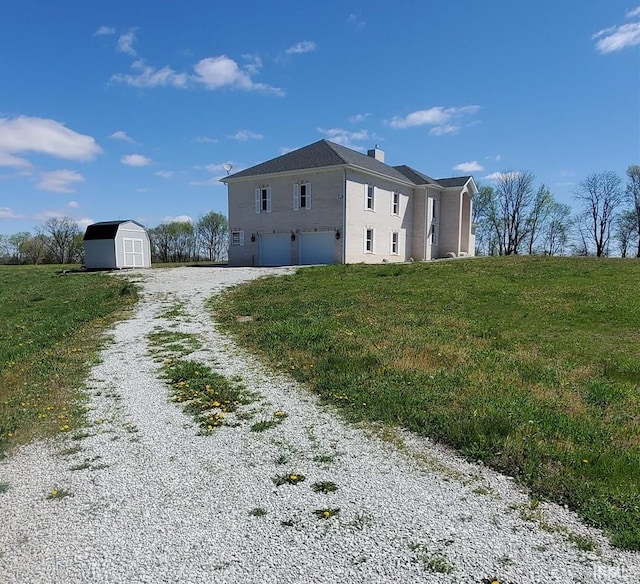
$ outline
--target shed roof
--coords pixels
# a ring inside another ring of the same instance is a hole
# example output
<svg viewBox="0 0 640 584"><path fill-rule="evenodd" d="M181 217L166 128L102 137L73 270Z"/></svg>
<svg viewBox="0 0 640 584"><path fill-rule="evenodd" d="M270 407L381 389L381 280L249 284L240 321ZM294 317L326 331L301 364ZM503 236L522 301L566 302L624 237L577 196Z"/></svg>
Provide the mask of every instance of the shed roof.
<svg viewBox="0 0 640 584"><path fill-rule="evenodd" d="M98 222L87 226L83 239L84 240L95 240L114 239L117 233L119 226L124 223L133 223L143 228L144 230L144 226L136 221L132 220L119 220L117 221L110 221Z"/></svg>

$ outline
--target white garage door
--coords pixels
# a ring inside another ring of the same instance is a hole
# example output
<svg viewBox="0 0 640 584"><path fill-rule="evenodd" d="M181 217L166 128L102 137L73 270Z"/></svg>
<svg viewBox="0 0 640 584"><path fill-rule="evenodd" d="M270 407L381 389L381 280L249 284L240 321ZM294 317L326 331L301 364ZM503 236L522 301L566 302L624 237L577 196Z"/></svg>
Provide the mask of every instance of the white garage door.
<svg viewBox="0 0 640 584"><path fill-rule="evenodd" d="M268 235L260 235L259 244L259 266L270 266L291 265L292 261L291 254L291 234L270 234Z"/></svg>
<svg viewBox="0 0 640 584"><path fill-rule="evenodd" d="M322 232L306 232L300 233L299 239L300 243L299 250L300 264L304 265L317 264L331 264L335 263L335 233L332 231L324 231Z"/></svg>
<svg viewBox="0 0 640 584"><path fill-rule="evenodd" d="M142 239L137 239L123 238L124 256L124 267L143 267L144 265L143 243Z"/></svg>

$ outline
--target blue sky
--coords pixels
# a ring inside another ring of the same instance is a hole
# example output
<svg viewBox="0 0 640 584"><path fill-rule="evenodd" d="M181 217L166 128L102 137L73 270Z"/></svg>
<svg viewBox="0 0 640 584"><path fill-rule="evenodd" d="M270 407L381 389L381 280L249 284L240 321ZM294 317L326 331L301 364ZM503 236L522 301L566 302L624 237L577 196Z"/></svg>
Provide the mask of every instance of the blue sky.
<svg viewBox="0 0 640 584"><path fill-rule="evenodd" d="M234 172L324 138L364 151L378 143L391 165L407 164L437 178L469 174L485 185L501 170L529 170L562 202L570 203L578 182L591 172L613 170L623 176L628 165L640 163L640 4L637 0L441 1L266 1L70 0L0 0L0 234L31 231L49 217L70 216L83 226L94 221L134 218L151 227L174 218L196 217L211 210L227 213L226 187L218 181L228 161Z"/></svg>

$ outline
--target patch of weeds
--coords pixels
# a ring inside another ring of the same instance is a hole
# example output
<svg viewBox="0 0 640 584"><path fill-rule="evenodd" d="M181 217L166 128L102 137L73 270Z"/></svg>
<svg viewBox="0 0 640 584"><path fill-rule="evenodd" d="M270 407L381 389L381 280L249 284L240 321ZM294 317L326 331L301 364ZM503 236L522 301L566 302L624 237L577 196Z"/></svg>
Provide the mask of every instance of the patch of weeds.
<svg viewBox="0 0 640 584"><path fill-rule="evenodd" d="M487 495L492 494L492 490L490 488L481 486L472 490L473 494L483 495Z"/></svg>
<svg viewBox="0 0 640 584"><path fill-rule="evenodd" d="M505 566L510 566L515 565L515 562L507 555L503 555L497 560L500 565Z"/></svg>
<svg viewBox="0 0 640 584"><path fill-rule="evenodd" d="M111 465L104 463L100 463L90 467L90 469L91 471L102 470L107 468Z"/></svg>
<svg viewBox="0 0 640 584"><path fill-rule="evenodd" d="M283 465L288 464L289 460L290 460L286 453L281 453L276 457L275 462L278 465Z"/></svg>
<svg viewBox="0 0 640 584"><path fill-rule="evenodd" d="M299 524L299 520L295 518L291 518L289 519L283 520L280 522L281 526L286 527L294 527Z"/></svg>
<svg viewBox="0 0 640 584"><path fill-rule="evenodd" d="M572 533L569 533L567 536L568 540L572 542L580 551L590 552L591 551L596 551L599 547L598 543L591 538Z"/></svg>
<svg viewBox="0 0 640 584"><path fill-rule="evenodd" d="M421 563L426 570L435 573L449 574L453 572L454 568L449 562L445 554L440 550L431 551L425 544L417 543L410 543L409 548L415 555L413 561Z"/></svg>
<svg viewBox="0 0 640 584"><path fill-rule="evenodd" d="M276 486L280 486L286 484L295 485L305 480L305 476L301 474L297 473L287 473L289 474L281 475L277 476L272 479Z"/></svg>
<svg viewBox="0 0 640 584"><path fill-rule="evenodd" d="M362 530L373 523L373 515L372 515L366 511L360 511L362 512L357 512L353 520L350 521L348 525L355 528L355 529Z"/></svg>
<svg viewBox="0 0 640 584"><path fill-rule="evenodd" d="M192 415L195 421L205 434L224 424L227 413L234 412L242 405L247 405L255 401L257 397L255 393L248 391L244 386L229 380L225 377L213 371L210 367L194 361L168 359L162 367L163 375L167 380L170 386L173 401L182 405L185 413Z"/></svg>
<svg viewBox="0 0 640 584"><path fill-rule="evenodd" d="M338 515L340 512L340 508L328 508L324 509L313 510L313 514L319 519L327 520L334 516Z"/></svg>
<svg viewBox="0 0 640 584"><path fill-rule="evenodd" d="M151 352L160 357L179 356L185 356L202 348L202 344L195 334L173 331L169 331L165 329L156 329L147 336L152 347Z"/></svg>
<svg viewBox="0 0 640 584"><path fill-rule="evenodd" d="M75 432L71 437L72 440L77 441L81 440L90 436L91 434L88 432Z"/></svg>
<svg viewBox="0 0 640 584"><path fill-rule="evenodd" d="M123 424L123 428L129 433L133 434L139 432L139 429L136 424L131 421L128 421Z"/></svg>
<svg viewBox="0 0 640 584"><path fill-rule="evenodd" d="M89 461L83 461L85 462L74 465L69 468L70 471L76 471L83 470L87 469L91 467L91 465Z"/></svg>
<svg viewBox="0 0 640 584"><path fill-rule="evenodd" d="M338 487L334 482L328 481L321 481L319 482L313 483L311 487L314 492L327 494L336 491Z"/></svg>
<svg viewBox="0 0 640 584"><path fill-rule="evenodd" d="M72 495L72 493L66 489L57 487L53 487L47 495L47 499L54 500L59 500Z"/></svg>
<svg viewBox="0 0 640 584"><path fill-rule="evenodd" d="M280 424L289 415L282 411L276 411L271 419L264 419L257 422L252 425L250 429L255 432L261 432L272 428Z"/></svg>
<svg viewBox="0 0 640 584"><path fill-rule="evenodd" d="M183 318L189 316L185 309L185 302L179 301L174 303L171 307L158 314L158 317L169 320L174 320L179 318Z"/></svg>
<svg viewBox="0 0 640 584"><path fill-rule="evenodd" d="M10 488L10 484L7 482L0 482L0 494L2 493L6 493Z"/></svg>
<svg viewBox="0 0 640 584"><path fill-rule="evenodd" d="M70 447L63 450L59 453L63 456L70 456L82 451L82 447L79 445L75 445L77 446Z"/></svg>
<svg viewBox="0 0 640 584"><path fill-rule="evenodd" d="M268 512L263 508L261 507L257 507L249 511L249 516L261 517L266 516Z"/></svg>
<svg viewBox="0 0 640 584"><path fill-rule="evenodd" d="M315 462L329 464L334 462L335 460L335 456L330 454L321 454L313 457L313 461Z"/></svg>

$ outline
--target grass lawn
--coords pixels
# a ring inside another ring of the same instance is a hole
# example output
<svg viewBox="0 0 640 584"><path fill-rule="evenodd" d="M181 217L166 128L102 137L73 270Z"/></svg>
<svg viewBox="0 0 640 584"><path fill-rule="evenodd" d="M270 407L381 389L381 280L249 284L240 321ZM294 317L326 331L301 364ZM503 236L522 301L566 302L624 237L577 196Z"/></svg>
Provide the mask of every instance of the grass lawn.
<svg viewBox="0 0 640 584"><path fill-rule="evenodd" d="M121 310L132 305L136 297L135 287L126 281L98 273L59 275L60 266L0 266L0 457L12 445L74 429L81 422L84 411L78 391L103 339L101 333Z"/></svg>
<svg viewBox="0 0 640 584"><path fill-rule="evenodd" d="M470 460L480 460L528 485L536 495L571 506L588 522L606 530L618 547L640 551L640 262L631 260L572 258L507 257L401 265L341 265L300 269L295 275L262 279L233 289L214 305L219 317L240 342L261 354L267 361L313 387L325 400L338 404L348 419L379 421L408 428L454 447ZM251 315L251 322L236 318Z"/></svg>

